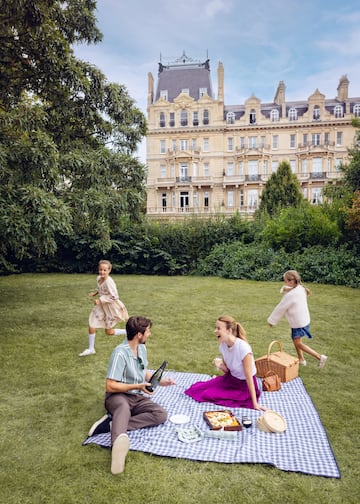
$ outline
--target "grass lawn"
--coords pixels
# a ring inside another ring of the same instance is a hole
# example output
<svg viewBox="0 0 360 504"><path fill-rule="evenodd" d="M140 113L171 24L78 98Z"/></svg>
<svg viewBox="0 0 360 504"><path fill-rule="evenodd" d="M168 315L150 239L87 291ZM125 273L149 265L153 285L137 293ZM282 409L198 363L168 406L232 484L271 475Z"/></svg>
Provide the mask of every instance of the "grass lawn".
<svg viewBox="0 0 360 504"><path fill-rule="evenodd" d="M110 451L96 446L81 447L90 426L104 411L103 405L105 376L110 352L121 339L105 336L104 331L98 330L95 356L81 358L77 355L87 347L87 318L92 305L86 294L95 287L96 275L27 274L0 278L0 318L1 322L0 349L1 376L0 397L0 502L6 504L67 504L78 503L115 504L262 503L356 503L360 501L359 478L359 421L360 380L359 365L360 290L334 286L308 285L313 291L309 304L312 317L313 348L329 356L325 370L319 371L316 361L309 356L307 368L300 368L300 374L325 426L342 475L340 480L284 472L266 465L208 463L158 457L138 452L129 452L124 474L115 476L110 473ZM280 339L284 350L295 354L286 320L271 330L266 323L267 317L280 299L280 283L237 281L214 278L127 276L113 275L120 294L130 313L144 315L153 319L152 335L148 343L148 354L151 367L155 367L166 358L172 370L213 374L212 359L219 353L214 333L214 322L219 315L230 314L244 325L256 357L263 355L272 339Z"/></svg>

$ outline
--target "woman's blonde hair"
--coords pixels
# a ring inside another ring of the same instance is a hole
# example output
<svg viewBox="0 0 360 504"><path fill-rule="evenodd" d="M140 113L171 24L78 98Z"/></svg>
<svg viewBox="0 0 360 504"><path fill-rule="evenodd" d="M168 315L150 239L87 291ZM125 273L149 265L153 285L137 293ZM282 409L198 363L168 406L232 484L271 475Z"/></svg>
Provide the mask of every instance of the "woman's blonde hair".
<svg viewBox="0 0 360 504"><path fill-rule="evenodd" d="M249 341L247 339L246 331L245 330L240 323L236 321L233 317L229 316L222 316L217 319L217 320L226 324L226 329L230 329L235 336L245 341Z"/></svg>
<svg viewBox="0 0 360 504"><path fill-rule="evenodd" d="M290 280L294 281L296 285L302 285L305 289L308 296L312 295L311 294L311 293L310 289L309 289L303 285L300 274L295 270L289 270L285 272L283 276L284 280L286 280L290 281Z"/></svg>

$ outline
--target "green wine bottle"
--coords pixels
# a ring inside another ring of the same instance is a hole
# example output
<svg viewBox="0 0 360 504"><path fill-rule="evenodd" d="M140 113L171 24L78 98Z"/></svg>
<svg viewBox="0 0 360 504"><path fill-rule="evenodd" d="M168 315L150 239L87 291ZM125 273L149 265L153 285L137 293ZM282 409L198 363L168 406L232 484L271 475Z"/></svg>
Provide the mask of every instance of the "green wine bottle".
<svg viewBox="0 0 360 504"><path fill-rule="evenodd" d="M152 375L149 381L150 385L151 386L146 386L146 388L149 392L153 392L155 389L159 384L166 366L167 366L168 362L164 361L161 365Z"/></svg>

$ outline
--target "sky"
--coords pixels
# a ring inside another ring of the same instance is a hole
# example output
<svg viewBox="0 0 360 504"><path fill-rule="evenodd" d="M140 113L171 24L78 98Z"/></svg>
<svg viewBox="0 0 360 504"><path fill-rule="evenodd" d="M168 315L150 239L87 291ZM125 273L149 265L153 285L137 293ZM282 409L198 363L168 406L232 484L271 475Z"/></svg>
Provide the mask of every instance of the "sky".
<svg viewBox="0 0 360 504"><path fill-rule="evenodd" d="M224 100L226 105L243 104L250 96L255 95L264 103L273 101L279 80L286 82L286 100L305 100L317 89L328 98L335 98L340 77L346 74L350 82L349 97L360 97L360 2L355 0L127 0L97 0L97 25L103 35L103 41L95 45L79 45L74 48L76 56L97 66L105 75L109 81L124 84L140 109L146 114L149 71L154 77L156 86L159 61L165 65L177 59L185 52L187 56L203 63L209 57L213 90L217 99L217 68L220 60L224 67ZM145 162L145 142L139 148L138 157Z"/></svg>

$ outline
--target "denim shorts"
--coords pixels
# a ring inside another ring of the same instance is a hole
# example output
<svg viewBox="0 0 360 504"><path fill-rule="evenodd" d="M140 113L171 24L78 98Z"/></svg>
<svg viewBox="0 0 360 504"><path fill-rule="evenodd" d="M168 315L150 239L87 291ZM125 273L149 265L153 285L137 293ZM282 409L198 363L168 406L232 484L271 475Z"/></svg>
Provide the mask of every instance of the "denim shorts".
<svg viewBox="0 0 360 504"><path fill-rule="evenodd" d="M310 332L310 325L308 325L302 328L292 328L291 331L291 336L293 340L297 338L306 336L307 337L311 339L312 339L312 336Z"/></svg>

